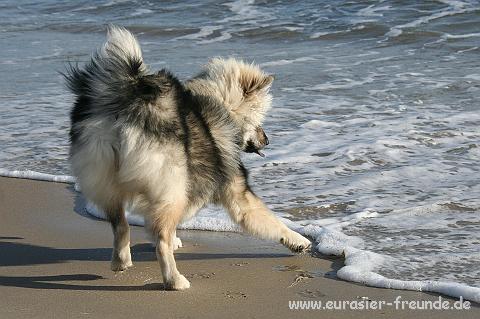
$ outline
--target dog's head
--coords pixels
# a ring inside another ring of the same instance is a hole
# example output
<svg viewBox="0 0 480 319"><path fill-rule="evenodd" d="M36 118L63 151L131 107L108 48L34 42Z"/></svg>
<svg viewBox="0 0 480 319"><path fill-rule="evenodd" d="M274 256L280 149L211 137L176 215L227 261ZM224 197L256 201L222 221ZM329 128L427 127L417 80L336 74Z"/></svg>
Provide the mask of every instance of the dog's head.
<svg viewBox="0 0 480 319"><path fill-rule="evenodd" d="M215 58L208 63L201 73L189 82L188 86L198 93L213 96L220 100L223 106L227 108L242 132L242 149L246 152L254 152L262 156L261 150L270 143L262 127L265 115L270 108L272 99L269 90L274 79L273 76L265 74L258 66L252 64L248 64L240 60L232 58L227 59Z"/></svg>

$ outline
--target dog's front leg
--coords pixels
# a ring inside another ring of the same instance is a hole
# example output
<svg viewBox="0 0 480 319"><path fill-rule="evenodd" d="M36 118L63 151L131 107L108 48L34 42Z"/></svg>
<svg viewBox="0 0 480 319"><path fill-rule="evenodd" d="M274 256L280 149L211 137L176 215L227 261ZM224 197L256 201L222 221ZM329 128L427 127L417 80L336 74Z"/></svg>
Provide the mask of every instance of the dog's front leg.
<svg viewBox="0 0 480 319"><path fill-rule="evenodd" d="M156 255L161 268L165 289L172 290L182 290L190 288L190 283L177 269L174 257L174 238L177 225L180 220L183 213L183 207L172 205L163 205L154 210L154 214L148 217L148 228L156 238Z"/></svg>
<svg viewBox="0 0 480 319"><path fill-rule="evenodd" d="M234 221L240 225L248 232L263 239L275 240L280 242L294 252L299 252L304 251L310 248L311 244L309 240L298 233L291 230L276 217L261 200L249 189L246 176L242 175L237 175L227 188L223 196L223 204Z"/></svg>

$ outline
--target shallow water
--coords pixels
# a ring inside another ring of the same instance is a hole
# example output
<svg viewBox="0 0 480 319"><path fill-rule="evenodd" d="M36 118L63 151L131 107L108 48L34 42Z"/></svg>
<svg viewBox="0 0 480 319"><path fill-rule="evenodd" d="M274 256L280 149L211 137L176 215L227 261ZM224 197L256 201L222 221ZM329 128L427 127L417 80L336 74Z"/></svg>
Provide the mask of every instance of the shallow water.
<svg viewBox="0 0 480 319"><path fill-rule="evenodd" d="M264 126L271 140L266 159L245 154L247 165L251 167L254 189L281 215L305 224L329 217L340 217L367 210L379 212L379 216L345 227L346 234L363 238L365 249L392 257L389 266L378 271L393 278L450 280L480 287L480 181L479 177L480 141L480 5L475 1L426 1L400 5L397 1L337 1L334 5L327 1L298 2L286 1L238 1L221 3L210 1L167 2L161 5L146 1L24 1L20 4L9 0L0 2L0 169L26 169L55 174L68 174L68 113L72 101L58 72L64 70L67 63L85 62L94 48L103 42L106 23L124 25L138 35L147 62L155 69L166 67L184 79L192 75L211 57L232 55L254 61L277 77L273 88L274 106Z"/></svg>

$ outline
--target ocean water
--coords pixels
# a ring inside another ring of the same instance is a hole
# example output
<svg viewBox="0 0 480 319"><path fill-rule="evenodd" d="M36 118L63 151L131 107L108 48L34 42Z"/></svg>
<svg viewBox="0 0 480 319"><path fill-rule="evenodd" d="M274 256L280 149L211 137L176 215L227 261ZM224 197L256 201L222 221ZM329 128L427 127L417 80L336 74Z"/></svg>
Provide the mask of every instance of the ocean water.
<svg viewBox="0 0 480 319"><path fill-rule="evenodd" d="M145 60L153 69L168 68L182 79L192 76L210 58L216 56L235 56L256 62L276 77L272 90L275 102L264 126L271 142L264 158L245 154L244 159L251 172L253 188L275 211L295 228L317 239L316 248L323 253L345 254L347 266L338 274L345 279L385 287L456 292L455 286L441 286L446 282L468 285L473 300L480 301L480 6L479 1L268 1L168 1L162 4L146 1L5 1L0 2L0 167L2 175L17 169L68 176L68 115L72 100L59 74L69 62L82 63L88 60L91 52L104 41L106 25L112 23L124 26L136 34L143 48ZM211 218L224 218L220 210L203 211L207 227L197 219L184 227L214 229ZM234 230L226 220L220 230Z"/></svg>

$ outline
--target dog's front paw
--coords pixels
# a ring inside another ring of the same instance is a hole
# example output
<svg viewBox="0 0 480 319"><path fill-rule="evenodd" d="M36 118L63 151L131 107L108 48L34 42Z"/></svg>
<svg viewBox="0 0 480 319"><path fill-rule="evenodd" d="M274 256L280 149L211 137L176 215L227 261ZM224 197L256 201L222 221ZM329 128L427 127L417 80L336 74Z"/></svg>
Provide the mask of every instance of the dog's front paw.
<svg viewBox="0 0 480 319"><path fill-rule="evenodd" d="M183 275L179 274L171 281L165 283L165 289L170 290L184 290L190 288L190 283Z"/></svg>
<svg viewBox="0 0 480 319"><path fill-rule="evenodd" d="M306 238L298 233L297 233L293 231L289 231L287 235L281 238L280 241L283 245L290 249L293 252L305 252L311 249L311 241Z"/></svg>

